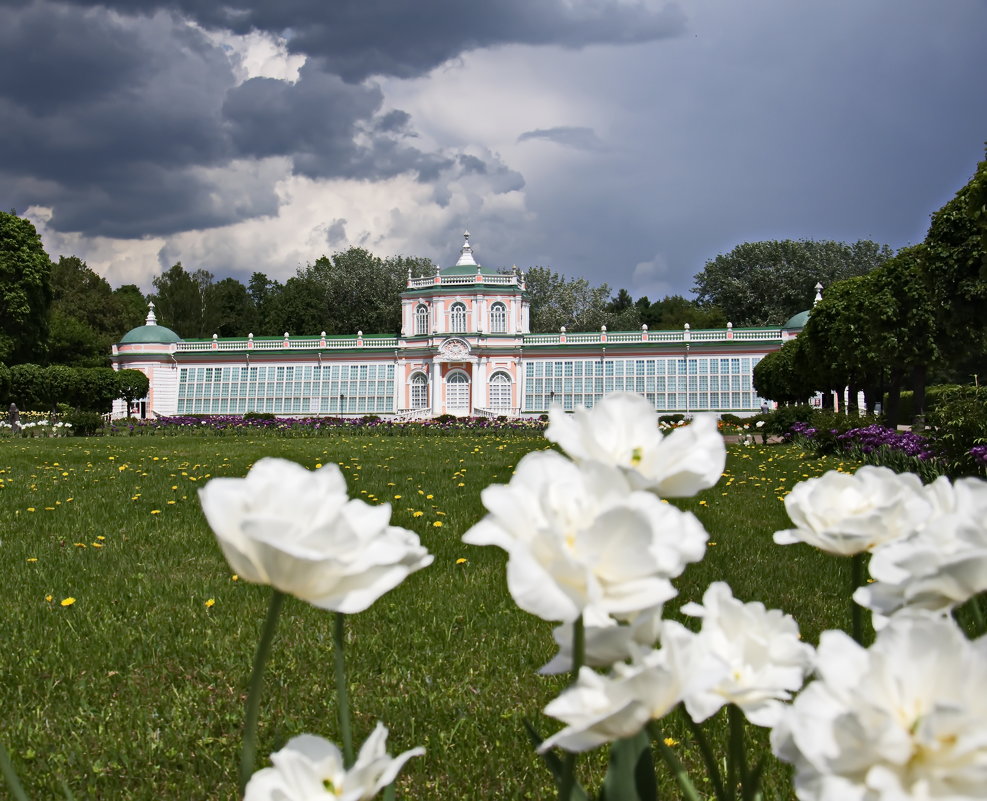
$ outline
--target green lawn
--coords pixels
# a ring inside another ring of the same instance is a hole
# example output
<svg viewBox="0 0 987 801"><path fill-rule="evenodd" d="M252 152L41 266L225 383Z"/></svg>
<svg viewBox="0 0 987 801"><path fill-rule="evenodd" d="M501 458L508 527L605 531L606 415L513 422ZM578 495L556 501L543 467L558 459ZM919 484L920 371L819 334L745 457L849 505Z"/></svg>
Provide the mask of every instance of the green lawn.
<svg viewBox="0 0 987 801"><path fill-rule="evenodd" d="M527 740L521 721L529 717L546 733L557 728L539 710L564 687L565 679L539 677L535 670L552 656L551 625L517 610L505 589L503 552L461 545L460 535L483 514L478 492L489 483L507 481L518 458L548 443L532 434L459 434L448 436L341 435L287 440L270 436L0 440L0 733L33 800L57 797L63 779L80 799L234 799L243 696L270 590L234 580L201 514L196 492L211 476L241 476L261 456L282 456L312 467L335 460L343 467L353 496L392 504L394 524L417 530L436 561L348 622L348 664L357 743L381 720L391 729L390 753L423 744L428 754L409 763L399 780L399 799L551 799L551 780ZM705 560L687 570L670 614L685 600L699 600L708 582L726 579L742 600L756 599L794 614L810 643L826 628L847 627L849 565L802 546L775 547L770 533L788 525L781 498L796 482L839 465L834 459L809 461L788 446L733 448L724 480L701 496L681 503L703 519L714 541ZM289 598L269 665L261 718L260 754L264 755L306 730L338 740L332 674L331 615ZM696 761L678 719L664 725L687 763ZM775 798L788 796L787 774L779 767L768 782ZM599 767L586 757L584 772Z"/></svg>

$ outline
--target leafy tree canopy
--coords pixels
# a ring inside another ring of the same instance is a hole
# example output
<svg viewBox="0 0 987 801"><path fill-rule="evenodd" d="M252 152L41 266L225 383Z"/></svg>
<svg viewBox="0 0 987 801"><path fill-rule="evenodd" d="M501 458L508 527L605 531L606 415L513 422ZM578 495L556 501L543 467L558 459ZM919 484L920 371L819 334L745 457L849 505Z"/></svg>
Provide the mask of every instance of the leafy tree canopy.
<svg viewBox="0 0 987 801"><path fill-rule="evenodd" d="M717 305L735 326L781 325L793 315L809 307L815 294L815 283L821 283L826 287L842 279L865 274L881 264L893 254L889 247L865 239L851 244L830 241L784 240L740 244L728 253L707 261L705 268L695 276L695 291L700 306Z"/></svg>
<svg viewBox="0 0 987 801"><path fill-rule="evenodd" d="M527 292L530 303L530 327L533 332L557 332L563 326L572 331L594 331L605 325L611 330L630 330L640 326L640 314L638 308L630 300L629 294L622 289L615 300L611 300L611 291L607 283L594 288L583 278L568 279L563 275L545 267L536 266L529 269L525 274Z"/></svg>
<svg viewBox="0 0 987 801"><path fill-rule="evenodd" d="M10 363L43 357L48 337L48 316L51 299L51 262L32 223L11 213L0 212L0 361Z"/></svg>

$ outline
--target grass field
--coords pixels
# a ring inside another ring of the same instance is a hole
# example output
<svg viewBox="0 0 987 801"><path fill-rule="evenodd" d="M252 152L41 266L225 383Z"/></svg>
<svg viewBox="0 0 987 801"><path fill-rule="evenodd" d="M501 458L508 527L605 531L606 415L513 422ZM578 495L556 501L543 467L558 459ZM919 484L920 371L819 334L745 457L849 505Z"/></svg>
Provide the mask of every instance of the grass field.
<svg viewBox="0 0 987 801"><path fill-rule="evenodd" d="M521 455L548 444L540 436L494 434L408 437L357 434L308 439L198 437L0 440L0 733L33 799L61 797L60 782L69 783L77 799L234 799L243 696L270 590L234 580L200 511L196 490L212 476L241 476L262 456L284 456L310 467L334 461L343 467L353 496L393 504L393 523L417 531L436 561L348 622L348 667L358 744L380 719L390 728L391 754L422 744L427 756L410 761L398 782L399 799L551 799L551 780L524 734L523 719L533 719L545 734L558 726L539 711L564 685L566 679L540 677L535 671L554 654L549 625L516 609L505 589L503 552L466 546L459 537L483 513L478 494L490 482L506 482ZM712 535L708 556L684 574L669 616L686 600L699 600L709 581L727 580L737 596L793 613L809 643L825 628L847 627L849 565L802 546L775 546L770 533L788 525L781 498L796 482L839 465L834 459L809 461L789 446L733 448L721 484L680 506L695 511ZM269 662L261 717L260 754L265 755L305 730L338 740L333 687L330 614L289 598ZM678 718L663 724L687 763L696 761ZM778 767L768 782L769 797L789 798L787 773ZM586 758L583 771L599 768Z"/></svg>

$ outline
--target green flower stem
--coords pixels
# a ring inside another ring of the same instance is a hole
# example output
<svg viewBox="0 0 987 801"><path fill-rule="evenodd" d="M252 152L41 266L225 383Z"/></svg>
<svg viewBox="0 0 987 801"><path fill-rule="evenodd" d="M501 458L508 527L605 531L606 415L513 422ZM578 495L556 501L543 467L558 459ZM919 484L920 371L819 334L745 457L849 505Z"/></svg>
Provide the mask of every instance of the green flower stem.
<svg viewBox="0 0 987 801"><path fill-rule="evenodd" d="M0 768L12 797L16 801L30 801L21 784L5 747L0 742Z"/></svg>
<svg viewBox="0 0 987 801"><path fill-rule="evenodd" d="M968 604L973 616L976 629L974 638L978 638L987 632L987 624L981 604L981 596L974 596Z"/></svg>
<svg viewBox="0 0 987 801"><path fill-rule="evenodd" d="M281 591L273 590L265 622L255 656L246 705L244 730L239 773L239 789L242 797L255 765L257 746L257 726L263 683L264 668L270 652L271 646L285 596Z"/></svg>
<svg viewBox="0 0 987 801"><path fill-rule="evenodd" d="M864 576L864 567L865 553L856 553L851 558L851 587L850 591L851 619L851 634L855 642L863 646L863 608L853 600L852 596L856 589L863 584Z"/></svg>
<svg viewBox="0 0 987 801"><path fill-rule="evenodd" d="M345 613L336 612L333 635L336 692L339 722L343 744L344 765L347 769L352 766L355 760L354 755L348 692L346 680L344 646L345 630Z"/></svg>
<svg viewBox="0 0 987 801"><path fill-rule="evenodd" d="M687 801L703 801L692 782L686 770L674 752L665 742L657 728L655 721L650 721L649 728L652 739L657 746L660 755L671 771Z"/></svg>
<svg viewBox="0 0 987 801"><path fill-rule="evenodd" d="M572 661L573 680L577 682L579 672L585 661L585 628L583 616L581 614L573 624ZM575 781L576 753L568 753L565 758L560 785L560 801L570 801Z"/></svg>
<svg viewBox="0 0 987 801"><path fill-rule="evenodd" d="M728 779L730 798L735 799L738 783L741 788L741 797L746 799L748 779L746 760L745 727L744 716L738 706L729 703L727 710L729 728Z"/></svg>
<svg viewBox="0 0 987 801"><path fill-rule="evenodd" d="M691 731L700 751L717 801L727 801L727 798L718 761L700 724L696 723L687 712L684 705L680 704L680 711Z"/></svg>

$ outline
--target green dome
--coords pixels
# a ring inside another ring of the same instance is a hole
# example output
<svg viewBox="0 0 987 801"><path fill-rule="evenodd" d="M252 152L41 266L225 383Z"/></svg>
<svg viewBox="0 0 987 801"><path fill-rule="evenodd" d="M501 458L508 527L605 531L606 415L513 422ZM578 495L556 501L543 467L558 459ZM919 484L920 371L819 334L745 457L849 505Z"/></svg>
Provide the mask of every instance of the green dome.
<svg viewBox="0 0 987 801"><path fill-rule="evenodd" d="M810 314L810 310L805 310L791 317L782 327L785 329L800 329L804 328Z"/></svg>
<svg viewBox="0 0 987 801"><path fill-rule="evenodd" d="M149 324L132 329L123 336L119 344L168 343L180 341L181 338L173 331L166 327L154 324Z"/></svg>

